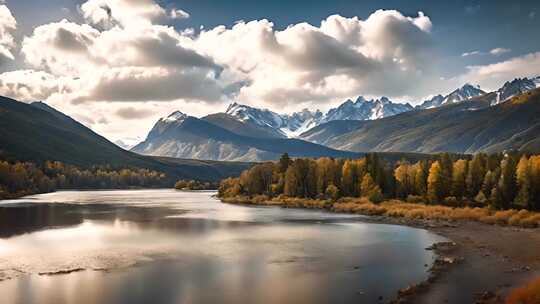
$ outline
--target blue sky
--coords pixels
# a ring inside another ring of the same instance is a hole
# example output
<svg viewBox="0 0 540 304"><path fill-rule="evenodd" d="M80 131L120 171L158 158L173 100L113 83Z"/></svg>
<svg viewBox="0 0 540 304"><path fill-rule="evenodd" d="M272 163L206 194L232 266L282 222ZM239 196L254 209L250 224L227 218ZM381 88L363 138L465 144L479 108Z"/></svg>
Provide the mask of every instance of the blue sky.
<svg viewBox="0 0 540 304"><path fill-rule="evenodd" d="M157 119L179 109L195 117L222 110L234 101L279 111L291 112L304 108L327 110L348 98L389 96L393 101L417 104L432 95L448 93L467 82L480 85L486 91L495 90L506 81L518 77L540 75L540 1L306 1L106 0L0 0L0 54L0 94L24 101L42 100L74 117L112 140L134 141L141 138Z"/></svg>

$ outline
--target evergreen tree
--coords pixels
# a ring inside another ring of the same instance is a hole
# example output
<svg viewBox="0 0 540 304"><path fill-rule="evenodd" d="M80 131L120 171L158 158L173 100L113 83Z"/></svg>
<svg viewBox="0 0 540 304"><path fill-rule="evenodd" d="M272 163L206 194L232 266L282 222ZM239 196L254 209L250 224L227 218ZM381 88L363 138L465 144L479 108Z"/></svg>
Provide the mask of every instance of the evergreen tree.
<svg viewBox="0 0 540 304"><path fill-rule="evenodd" d="M353 160L346 160L342 167L341 182L341 191L344 196L356 196L357 194L358 176L358 172L356 164Z"/></svg>
<svg viewBox="0 0 540 304"><path fill-rule="evenodd" d="M427 180L429 172L429 168L427 162L425 161L420 161L414 166L416 167L415 182L415 190L417 195L421 195L422 196L426 195L427 191Z"/></svg>
<svg viewBox="0 0 540 304"><path fill-rule="evenodd" d="M292 161L289 156L288 153L284 153L280 158L279 163L279 172L284 173L285 173Z"/></svg>
<svg viewBox="0 0 540 304"><path fill-rule="evenodd" d="M469 163L467 177L466 182L467 192L470 197L475 196L480 190L482 186L486 172L484 163L485 161L485 156L482 154L476 154L473 158Z"/></svg>
<svg viewBox="0 0 540 304"><path fill-rule="evenodd" d="M501 173L498 185L498 190L500 193L502 199L502 203L500 208L507 209L513 201L515 197L516 191L515 163L512 156L508 155L501 161Z"/></svg>

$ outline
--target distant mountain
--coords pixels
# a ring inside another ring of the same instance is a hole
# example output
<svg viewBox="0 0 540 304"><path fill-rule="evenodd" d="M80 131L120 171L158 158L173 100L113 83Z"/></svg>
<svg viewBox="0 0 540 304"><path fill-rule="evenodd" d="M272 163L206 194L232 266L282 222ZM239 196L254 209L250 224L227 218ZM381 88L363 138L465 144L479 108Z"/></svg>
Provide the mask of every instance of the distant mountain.
<svg viewBox="0 0 540 304"><path fill-rule="evenodd" d="M486 93L478 87L470 84L465 84L464 86L455 90L449 94L445 96L437 95L430 99L425 101L421 104L415 107L418 109L428 109L459 102L475 97L480 96L486 94Z"/></svg>
<svg viewBox="0 0 540 304"><path fill-rule="evenodd" d="M3 158L11 160L32 161L39 162L47 160L53 160L84 167L103 164L119 167L136 167L156 170L166 173L173 181L177 178L189 178L207 180L218 180L224 177L237 175L252 164L246 163L227 163L186 160L157 159L125 151L68 116L41 102L27 104L0 96L0 154Z"/></svg>
<svg viewBox="0 0 540 304"><path fill-rule="evenodd" d="M235 119L249 129L248 131L241 130L240 125L233 126L232 121L223 122L223 115L218 116L220 121L212 115L202 118L219 125L231 131L241 135L251 136L255 133L258 136L288 138L294 138L307 131L323 123L338 120L372 120L390 116L412 110L414 108L409 104L394 103L385 97L373 100L368 100L360 96L355 102L348 100L343 103L339 106L330 110L325 114L318 110L312 111L305 109L301 111L290 114L279 114L266 109L262 109L236 103L230 105L225 113L230 118ZM254 126L260 130L253 132Z"/></svg>
<svg viewBox="0 0 540 304"><path fill-rule="evenodd" d="M394 103L385 97L373 100L367 100L360 95L355 102L348 100L336 108L329 110L322 120L324 122L328 122L336 120L373 120L387 117L412 110L414 108L409 104Z"/></svg>
<svg viewBox="0 0 540 304"><path fill-rule="evenodd" d="M286 138L295 136L319 124L323 114L319 111L312 112L306 109L289 115L285 114L279 114L269 110L252 107L233 102L224 113L243 123L257 126L262 129L266 130L267 133L272 134L276 137Z"/></svg>
<svg viewBox="0 0 540 304"><path fill-rule="evenodd" d="M472 98L464 102L450 104L446 106L423 110L416 110L377 120L367 121L358 124L355 129L346 133L325 135L324 141L318 140L336 149L367 152L372 151L391 151L433 153L445 151L459 153L494 152L515 149L536 152L540 151L540 88L516 96L504 102L491 106L493 101L497 99L498 91ZM322 132L333 133L328 130L336 126L321 125L318 131L302 136L304 139Z"/></svg>
<svg viewBox="0 0 540 304"><path fill-rule="evenodd" d="M199 119L179 112L175 112L166 117L159 119L148 135L145 141L134 147L131 151L146 155L215 160L251 161L272 160L278 159L285 152L294 157L319 157L323 156L336 157L356 157L360 154L340 151L316 144L296 139L270 138L258 138L240 135L203 119ZM272 112L262 112L265 116L256 116L261 121L272 117ZM254 115L262 114L257 112L245 115L247 121ZM270 123L275 122L279 119L276 115L275 121L265 120Z"/></svg>

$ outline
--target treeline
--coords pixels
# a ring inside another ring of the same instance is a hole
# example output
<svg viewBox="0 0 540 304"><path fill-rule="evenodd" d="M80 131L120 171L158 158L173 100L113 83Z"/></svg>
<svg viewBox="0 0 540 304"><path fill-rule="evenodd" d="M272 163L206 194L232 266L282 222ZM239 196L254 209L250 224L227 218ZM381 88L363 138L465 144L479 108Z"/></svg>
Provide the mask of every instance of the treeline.
<svg viewBox="0 0 540 304"><path fill-rule="evenodd" d="M175 183L175 189L180 190L214 190L218 189L220 183L216 182L207 182L192 180L180 180Z"/></svg>
<svg viewBox="0 0 540 304"><path fill-rule="evenodd" d="M47 161L42 164L38 164L30 162L18 162L12 163L0 160L0 199L5 198L12 198L30 194L51 192L57 189L93 188L98 189L112 189L134 187L163 187L170 186L170 182L166 177L164 173L153 171L147 169L131 168L113 168L109 166L96 166L85 169L55 161Z"/></svg>
<svg viewBox="0 0 540 304"><path fill-rule="evenodd" d="M517 153L477 154L473 157L451 155L447 153L436 155L431 158L413 163L404 160L394 163L383 160L375 152L360 159L348 160L327 158L311 159L291 159L285 153L277 163L270 162L257 165L243 172L239 178L229 178L222 181L219 190L220 197L231 197L243 195L251 196L263 194L272 197L281 196L338 200L342 197L366 197L373 202L396 198L413 202L454 206L489 206L496 209L522 208L532 210L540 210L540 156L530 156Z"/></svg>

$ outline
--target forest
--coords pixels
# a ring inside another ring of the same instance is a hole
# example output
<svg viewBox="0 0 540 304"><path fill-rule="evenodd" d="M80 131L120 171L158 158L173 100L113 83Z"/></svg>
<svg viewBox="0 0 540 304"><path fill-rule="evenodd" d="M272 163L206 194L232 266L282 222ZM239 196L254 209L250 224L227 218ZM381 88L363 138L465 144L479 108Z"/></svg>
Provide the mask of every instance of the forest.
<svg viewBox="0 0 540 304"><path fill-rule="evenodd" d="M11 162L0 160L0 199L13 198L31 194L51 192L60 189L111 189L135 187L163 187L170 186L170 182L164 173L159 172L146 169L132 168L113 168L110 166L95 166L88 168L82 168L56 161L47 161L41 164L29 162Z"/></svg>
<svg viewBox="0 0 540 304"><path fill-rule="evenodd" d="M203 181L191 180L181 179L176 182L174 187L178 190L214 190L218 189L220 183L216 182L207 182Z"/></svg>
<svg viewBox="0 0 540 304"><path fill-rule="evenodd" d="M311 159L299 158L293 160L285 153L278 162L268 162L257 165L243 172L240 177L224 179L219 187L219 196L223 198L263 195L270 197L288 197L333 200L334 201L344 197L363 197L374 203L389 199L400 199L409 202L456 207L460 206L489 207L496 210L517 209L540 210L540 156L509 152L508 153L488 154L479 153L472 156L454 155L442 153L414 163L403 160L393 163L383 160L374 152L361 159L337 159L327 158Z"/></svg>

